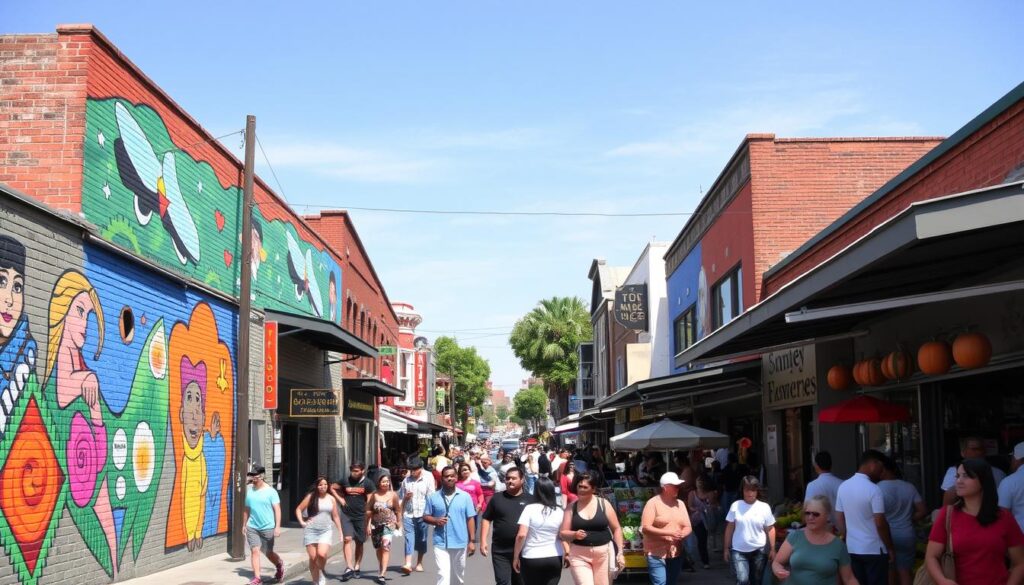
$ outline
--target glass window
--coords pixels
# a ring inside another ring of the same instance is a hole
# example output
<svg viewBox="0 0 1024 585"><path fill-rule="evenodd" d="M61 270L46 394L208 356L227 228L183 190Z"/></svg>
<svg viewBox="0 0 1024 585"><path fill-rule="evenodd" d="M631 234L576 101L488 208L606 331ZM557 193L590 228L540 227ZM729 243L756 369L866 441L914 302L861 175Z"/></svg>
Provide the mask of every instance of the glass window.
<svg viewBox="0 0 1024 585"><path fill-rule="evenodd" d="M712 292L713 306L713 320L715 329L728 323L742 312L741 267L737 267L736 269L721 279L714 287Z"/></svg>
<svg viewBox="0 0 1024 585"><path fill-rule="evenodd" d="M674 323L674 353L678 354L692 345L697 342L696 305L692 305L680 315L676 319Z"/></svg>

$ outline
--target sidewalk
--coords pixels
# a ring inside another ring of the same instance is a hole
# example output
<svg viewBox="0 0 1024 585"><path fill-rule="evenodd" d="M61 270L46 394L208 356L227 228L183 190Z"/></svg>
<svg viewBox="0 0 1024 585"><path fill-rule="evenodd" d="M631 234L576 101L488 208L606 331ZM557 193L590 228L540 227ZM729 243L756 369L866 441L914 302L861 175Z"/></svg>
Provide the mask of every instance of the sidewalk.
<svg viewBox="0 0 1024 585"><path fill-rule="evenodd" d="M238 562L231 561L227 553L223 553L199 560L182 564L176 567L119 583L125 585L152 585L156 584L197 585L219 585L244 584L251 576L251 567L247 551L245 560ZM308 574L308 556L302 543L303 531L301 527L282 527L282 535L275 540L275 550L282 558L285 564L285 581ZM261 572L265 582L272 583L274 567L264 555L261 560ZM332 545L329 557L343 552L341 542Z"/></svg>

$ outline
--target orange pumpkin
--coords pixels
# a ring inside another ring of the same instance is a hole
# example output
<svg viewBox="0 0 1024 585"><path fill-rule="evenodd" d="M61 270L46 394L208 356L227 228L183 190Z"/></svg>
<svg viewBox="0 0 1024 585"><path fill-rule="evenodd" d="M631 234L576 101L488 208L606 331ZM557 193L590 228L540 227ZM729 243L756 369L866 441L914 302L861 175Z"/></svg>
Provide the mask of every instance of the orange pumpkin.
<svg viewBox="0 0 1024 585"><path fill-rule="evenodd" d="M863 374L864 370L864 366L865 362L863 360L855 362L852 372L852 375L855 382L858 386L864 386L865 382Z"/></svg>
<svg viewBox="0 0 1024 585"><path fill-rule="evenodd" d="M885 382L885 378L882 373L881 366L881 360L877 358L872 358L874 359L867 360L865 368L866 370L865 376L867 384L871 386L879 386Z"/></svg>
<svg viewBox="0 0 1024 585"><path fill-rule="evenodd" d="M835 390L840 391L847 390L853 381L849 369L843 365L835 365L828 371L827 378L828 386Z"/></svg>
<svg viewBox="0 0 1024 585"><path fill-rule="evenodd" d="M890 364L889 355L888 355L881 359L881 372L884 378L888 380L896 379L891 369Z"/></svg>
<svg viewBox="0 0 1024 585"><path fill-rule="evenodd" d="M883 373L887 379L894 380L899 380L907 378L910 374L912 369L912 365L910 356L902 350L897 350L887 355L883 362Z"/></svg>
<svg viewBox="0 0 1024 585"><path fill-rule="evenodd" d="M992 344L984 334L977 332L967 332L957 336L952 345L952 356L957 365L965 369L973 369L987 365L992 355Z"/></svg>
<svg viewBox="0 0 1024 585"><path fill-rule="evenodd" d="M928 341L919 348L917 357L918 367L923 373L930 375L940 375L948 372L952 364L952 354L949 344L943 341Z"/></svg>

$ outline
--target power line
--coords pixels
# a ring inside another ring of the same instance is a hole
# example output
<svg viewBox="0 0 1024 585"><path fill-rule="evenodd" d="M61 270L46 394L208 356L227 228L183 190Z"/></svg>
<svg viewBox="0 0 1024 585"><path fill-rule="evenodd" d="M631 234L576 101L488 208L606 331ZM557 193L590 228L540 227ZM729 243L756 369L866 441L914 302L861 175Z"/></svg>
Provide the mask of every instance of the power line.
<svg viewBox="0 0 1024 585"><path fill-rule="evenodd" d="M287 202L287 198L283 189L283 187L263 147L258 135L256 133L256 142L265 161L271 172L282 198Z"/></svg>
<svg viewBox="0 0 1024 585"><path fill-rule="evenodd" d="M694 212L627 213L577 212L529 211L462 210L415 209L401 208L386 208L349 206L341 204L335 204L329 205L317 204L295 203L299 206L317 208L343 208L349 210L389 213L435 215L465 215L488 216L542 216L565 217L603 217L610 218L653 217L692 216Z"/></svg>

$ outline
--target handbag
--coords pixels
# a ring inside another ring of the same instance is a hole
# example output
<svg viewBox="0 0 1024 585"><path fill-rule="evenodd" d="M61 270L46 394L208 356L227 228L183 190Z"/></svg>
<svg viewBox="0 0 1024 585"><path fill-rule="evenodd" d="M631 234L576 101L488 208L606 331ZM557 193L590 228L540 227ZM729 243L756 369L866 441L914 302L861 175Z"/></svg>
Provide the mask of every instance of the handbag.
<svg viewBox="0 0 1024 585"><path fill-rule="evenodd" d="M611 583L618 577L624 567L619 567L617 563L618 550L613 538L607 545L608 563L608 582ZM600 502L601 510L606 513L604 509L604 500L602 499ZM610 526L608 531L611 531Z"/></svg>
<svg viewBox="0 0 1024 585"><path fill-rule="evenodd" d="M953 511L953 506L951 505L946 508L945 524L946 540L945 549L939 560L943 576L954 581L956 580L955 559L952 546L951 523L951 518ZM927 564L920 567L915 575L913 585L936 585L927 569Z"/></svg>

